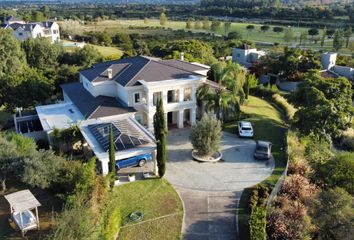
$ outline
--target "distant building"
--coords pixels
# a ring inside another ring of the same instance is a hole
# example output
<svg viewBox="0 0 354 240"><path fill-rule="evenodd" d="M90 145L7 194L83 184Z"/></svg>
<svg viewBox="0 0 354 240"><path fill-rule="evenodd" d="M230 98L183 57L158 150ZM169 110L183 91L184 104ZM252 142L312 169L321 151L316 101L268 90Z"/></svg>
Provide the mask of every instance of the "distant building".
<svg viewBox="0 0 354 240"><path fill-rule="evenodd" d="M51 43L58 42L60 41L60 37L59 26L56 22L52 21L39 22L27 23L20 19L17 19L13 17L9 17L4 20L3 28L8 29L13 29L13 34L18 40L23 41L27 39L32 38L43 37L49 39Z"/></svg>
<svg viewBox="0 0 354 240"><path fill-rule="evenodd" d="M321 58L321 62L323 70L321 71L321 75L324 76L335 76L339 77L340 76L345 77L352 81L353 83L354 79L354 69L350 67L336 65L337 53L331 52L327 52L322 54Z"/></svg>
<svg viewBox="0 0 354 240"><path fill-rule="evenodd" d="M251 48L251 46L245 44L240 48L233 48L232 53L232 61L235 62L239 63L239 64L244 66L247 68L249 68L255 62L261 58L259 57L265 56L266 54L264 51L258 50L255 48Z"/></svg>

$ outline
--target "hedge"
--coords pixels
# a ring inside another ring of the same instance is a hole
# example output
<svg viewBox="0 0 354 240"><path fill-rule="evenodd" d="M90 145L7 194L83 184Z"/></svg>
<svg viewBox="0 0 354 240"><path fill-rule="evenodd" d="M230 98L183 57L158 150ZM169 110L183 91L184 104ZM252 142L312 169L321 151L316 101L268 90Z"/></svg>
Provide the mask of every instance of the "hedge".
<svg viewBox="0 0 354 240"><path fill-rule="evenodd" d="M296 110L294 106L288 103L286 99L279 94L274 94L273 93L272 98L276 104L278 106L284 111L287 117L287 119L291 121L293 118L295 114Z"/></svg>
<svg viewBox="0 0 354 240"><path fill-rule="evenodd" d="M115 240L119 232L119 230L121 223L121 212L117 200L112 200L111 203L106 206L105 213L103 216L103 227L102 231L103 239L106 240Z"/></svg>
<svg viewBox="0 0 354 240"><path fill-rule="evenodd" d="M266 207L260 207L256 206L252 211L249 222L250 228L250 239L253 240L265 240L267 239L266 230Z"/></svg>
<svg viewBox="0 0 354 240"><path fill-rule="evenodd" d="M265 240L267 236L266 233L266 206L267 200L269 196L269 188L265 186L261 185L256 185L253 189L250 196L249 203L249 210L251 214L250 215L249 223L250 239L253 240Z"/></svg>

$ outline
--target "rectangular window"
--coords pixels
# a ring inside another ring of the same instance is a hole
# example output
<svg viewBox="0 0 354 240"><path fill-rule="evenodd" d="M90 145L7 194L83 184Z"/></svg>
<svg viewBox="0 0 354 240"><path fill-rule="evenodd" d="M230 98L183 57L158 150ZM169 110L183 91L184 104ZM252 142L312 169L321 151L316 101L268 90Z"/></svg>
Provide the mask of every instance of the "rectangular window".
<svg viewBox="0 0 354 240"><path fill-rule="evenodd" d="M140 93L134 93L134 99L135 103L140 103L141 99L140 98Z"/></svg>
<svg viewBox="0 0 354 240"><path fill-rule="evenodd" d="M192 99L192 89L190 88L185 88L184 91L184 101L191 101Z"/></svg>
<svg viewBox="0 0 354 240"><path fill-rule="evenodd" d="M162 98L162 93L161 92L157 92L153 94L153 105L156 106L157 100Z"/></svg>
<svg viewBox="0 0 354 240"><path fill-rule="evenodd" d="M22 36L23 34L24 33L19 33L19 36Z"/></svg>

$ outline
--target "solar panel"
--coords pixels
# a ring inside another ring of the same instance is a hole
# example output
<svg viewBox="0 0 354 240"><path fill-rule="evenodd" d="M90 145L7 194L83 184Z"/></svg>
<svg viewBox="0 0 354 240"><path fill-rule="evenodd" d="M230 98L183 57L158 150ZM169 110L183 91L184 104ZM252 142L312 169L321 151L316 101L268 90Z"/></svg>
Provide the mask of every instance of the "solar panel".
<svg viewBox="0 0 354 240"><path fill-rule="evenodd" d="M110 144L109 137L110 127L112 124L113 133L113 137L116 150L124 150L136 147L140 145L146 144L150 142L148 141L139 130L138 131L132 123L127 120L122 120L118 121L115 121L111 123L92 124L87 126L90 132L92 133L99 144L104 151L109 151L109 142Z"/></svg>

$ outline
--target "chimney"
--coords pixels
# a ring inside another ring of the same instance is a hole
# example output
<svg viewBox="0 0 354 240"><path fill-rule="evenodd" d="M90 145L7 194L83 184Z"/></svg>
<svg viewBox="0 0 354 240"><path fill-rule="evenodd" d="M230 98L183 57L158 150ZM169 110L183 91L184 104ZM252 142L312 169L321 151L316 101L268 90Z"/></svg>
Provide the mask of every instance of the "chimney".
<svg viewBox="0 0 354 240"><path fill-rule="evenodd" d="M181 52L180 55L180 60L183 61L184 61L184 52Z"/></svg>
<svg viewBox="0 0 354 240"><path fill-rule="evenodd" d="M112 76L113 72L112 74L112 69L110 68L107 69L108 77L110 79L112 79Z"/></svg>

